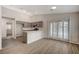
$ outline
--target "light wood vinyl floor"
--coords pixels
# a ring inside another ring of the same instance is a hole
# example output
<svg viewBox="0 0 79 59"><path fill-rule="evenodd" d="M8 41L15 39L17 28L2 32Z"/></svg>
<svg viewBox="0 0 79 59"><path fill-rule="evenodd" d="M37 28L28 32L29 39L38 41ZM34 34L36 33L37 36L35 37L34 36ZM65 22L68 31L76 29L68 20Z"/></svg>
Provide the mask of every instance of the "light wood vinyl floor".
<svg viewBox="0 0 79 59"><path fill-rule="evenodd" d="M79 45L68 43L64 42L51 39L42 39L37 41L30 44L26 44L21 41L13 39L8 39L10 40L4 40L3 45L3 50L0 51L1 54L78 54L79 52Z"/></svg>

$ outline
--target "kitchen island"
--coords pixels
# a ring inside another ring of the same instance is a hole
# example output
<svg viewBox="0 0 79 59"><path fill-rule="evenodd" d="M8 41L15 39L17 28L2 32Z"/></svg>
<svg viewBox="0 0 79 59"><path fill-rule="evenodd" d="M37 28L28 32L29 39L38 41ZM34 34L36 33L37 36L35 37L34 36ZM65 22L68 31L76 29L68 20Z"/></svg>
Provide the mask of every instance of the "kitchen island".
<svg viewBox="0 0 79 59"><path fill-rule="evenodd" d="M43 31L37 30L27 30L25 31L24 32L24 42L25 40L27 44L29 44L38 40L42 39L43 37Z"/></svg>

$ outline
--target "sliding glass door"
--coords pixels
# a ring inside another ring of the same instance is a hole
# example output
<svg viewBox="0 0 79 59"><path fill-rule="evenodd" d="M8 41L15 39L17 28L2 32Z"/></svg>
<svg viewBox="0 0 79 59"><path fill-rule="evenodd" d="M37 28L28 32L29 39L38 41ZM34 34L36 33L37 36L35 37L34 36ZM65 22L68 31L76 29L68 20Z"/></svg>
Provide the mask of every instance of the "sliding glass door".
<svg viewBox="0 0 79 59"><path fill-rule="evenodd" d="M65 20L63 21L51 22L50 25L50 34L53 39L57 39L61 40L68 41L69 33L69 21L67 20Z"/></svg>

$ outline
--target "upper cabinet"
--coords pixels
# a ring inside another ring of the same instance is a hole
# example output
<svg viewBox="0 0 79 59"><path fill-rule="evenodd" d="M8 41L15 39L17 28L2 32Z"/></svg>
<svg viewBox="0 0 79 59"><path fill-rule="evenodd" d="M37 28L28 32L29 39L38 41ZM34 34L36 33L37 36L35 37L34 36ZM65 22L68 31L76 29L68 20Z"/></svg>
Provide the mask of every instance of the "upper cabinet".
<svg viewBox="0 0 79 59"><path fill-rule="evenodd" d="M35 27L39 27L42 28L43 26L43 22L41 21L37 22L35 22L31 23L31 26L33 27L37 26Z"/></svg>

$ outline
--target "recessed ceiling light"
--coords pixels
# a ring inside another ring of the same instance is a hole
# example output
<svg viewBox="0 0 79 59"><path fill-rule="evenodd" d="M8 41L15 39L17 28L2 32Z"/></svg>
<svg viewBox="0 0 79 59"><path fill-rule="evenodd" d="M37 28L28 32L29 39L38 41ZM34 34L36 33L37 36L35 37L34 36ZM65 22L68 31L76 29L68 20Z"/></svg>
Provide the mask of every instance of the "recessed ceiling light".
<svg viewBox="0 0 79 59"><path fill-rule="evenodd" d="M53 10L56 9L56 6L54 6L50 8Z"/></svg>

